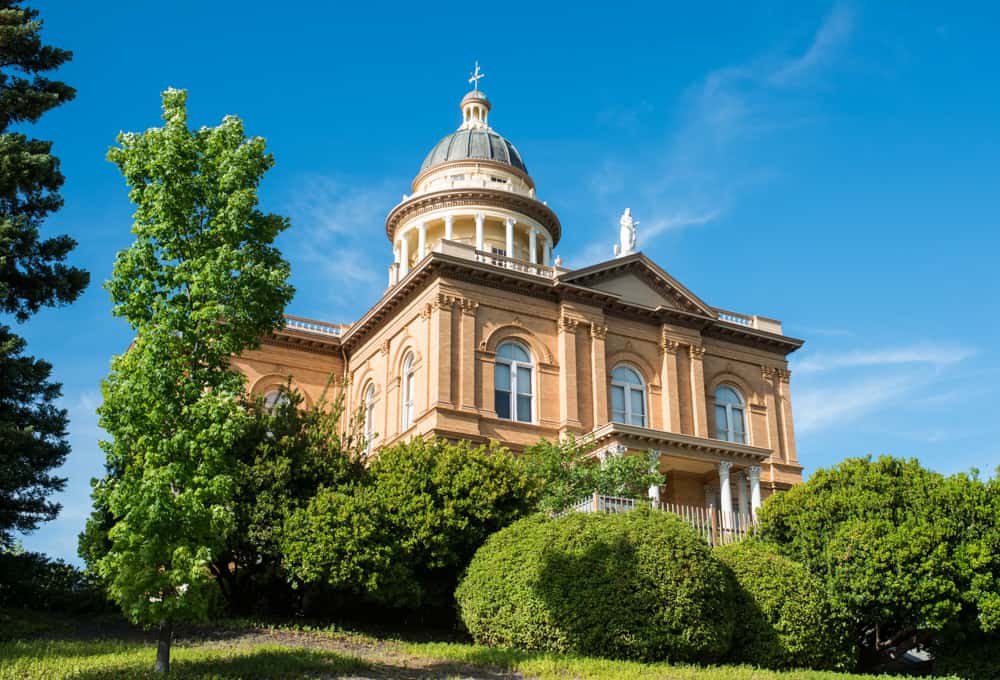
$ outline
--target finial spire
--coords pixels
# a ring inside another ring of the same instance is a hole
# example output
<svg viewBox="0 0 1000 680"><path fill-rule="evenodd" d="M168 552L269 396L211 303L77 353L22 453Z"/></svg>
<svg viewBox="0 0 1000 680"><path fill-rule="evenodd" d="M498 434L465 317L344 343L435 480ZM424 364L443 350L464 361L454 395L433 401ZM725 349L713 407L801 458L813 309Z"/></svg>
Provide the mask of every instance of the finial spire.
<svg viewBox="0 0 1000 680"><path fill-rule="evenodd" d="M481 78L485 77L485 74L481 72L480 67L478 60L475 63L475 67L474 71L468 81L474 85L474 91L478 91L478 82Z"/></svg>

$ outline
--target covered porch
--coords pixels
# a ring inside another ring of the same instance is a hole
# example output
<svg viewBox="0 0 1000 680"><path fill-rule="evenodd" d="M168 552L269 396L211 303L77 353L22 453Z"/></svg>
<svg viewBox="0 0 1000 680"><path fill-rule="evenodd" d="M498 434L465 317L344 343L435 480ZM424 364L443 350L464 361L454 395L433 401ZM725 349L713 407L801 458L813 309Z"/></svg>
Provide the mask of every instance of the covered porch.
<svg viewBox="0 0 1000 680"><path fill-rule="evenodd" d="M667 432L618 423L609 423L591 432L596 455L602 458L612 455L643 455L649 457L650 465L665 476L665 484L647 490L653 506L673 511L696 523L706 523L708 515L698 511L711 511L725 529L735 529L752 523L761 504L761 464L772 455L769 449L706 438Z"/></svg>

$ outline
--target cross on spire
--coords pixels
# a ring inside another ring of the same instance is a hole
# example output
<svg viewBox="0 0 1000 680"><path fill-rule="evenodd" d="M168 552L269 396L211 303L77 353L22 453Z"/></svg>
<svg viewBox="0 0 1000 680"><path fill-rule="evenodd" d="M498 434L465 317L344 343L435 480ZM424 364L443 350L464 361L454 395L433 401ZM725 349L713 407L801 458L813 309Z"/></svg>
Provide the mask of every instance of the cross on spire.
<svg viewBox="0 0 1000 680"><path fill-rule="evenodd" d="M478 60L475 63L475 67L474 71L469 79L469 83L473 83L475 92L478 91L478 82L481 78L485 77L485 74L481 72Z"/></svg>

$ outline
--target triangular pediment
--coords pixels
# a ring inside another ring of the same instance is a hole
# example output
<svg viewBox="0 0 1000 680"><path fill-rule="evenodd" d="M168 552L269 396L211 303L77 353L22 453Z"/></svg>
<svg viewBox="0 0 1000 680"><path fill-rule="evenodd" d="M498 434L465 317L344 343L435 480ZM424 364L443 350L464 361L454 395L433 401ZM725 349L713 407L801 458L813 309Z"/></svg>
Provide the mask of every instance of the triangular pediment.
<svg viewBox="0 0 1000 680"><path fill-rule="evenodd" d="M558 280L616 295L624 302L655 309L659 307L715 317L715 311L685 287L640 252L624 257L615 259L563 274Z"/></svg>

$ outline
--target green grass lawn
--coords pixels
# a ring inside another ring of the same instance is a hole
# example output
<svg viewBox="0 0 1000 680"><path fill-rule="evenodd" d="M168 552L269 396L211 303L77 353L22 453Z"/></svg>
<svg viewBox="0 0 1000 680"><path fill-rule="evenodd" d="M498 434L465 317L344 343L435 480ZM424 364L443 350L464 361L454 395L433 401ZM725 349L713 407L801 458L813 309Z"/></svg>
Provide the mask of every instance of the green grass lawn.
<svg viewBox="0 0 1000 680"><path fill-rule="evenodd" d="M268 679L359 677L398 678L429 677L492 677L497 669L541 680L766 680L875 680L875 676L809 671L768 671L745 666L704 667L685 665L651 664L491 648L455 642L404 642L390 635L362 633L337 627L270 626L241 621L187 634L173 647L171 677L185 679L243 678ZM98 626L104 638L92 638L94 620L85 621L92 631L83 635L77 621L43 614L0 610L0 680L98 680L163 677L152 674L155 646L138 638L136 632L117 620L117 625Z"/></svg>
<svg viewBox="0 0 1000 680"><path fill-rule="evenodd" d="M103 680L141 678L163 678L151 672L156 651L151 644L113 640L35 640L0 643L0 679L5 680ZM194 646L175 646L172 654L170 678L207 680L217 678L326 678L363 671L369 665L361 660L329 651L277 645L245 645L221 646L198 645Z"/></svg>

